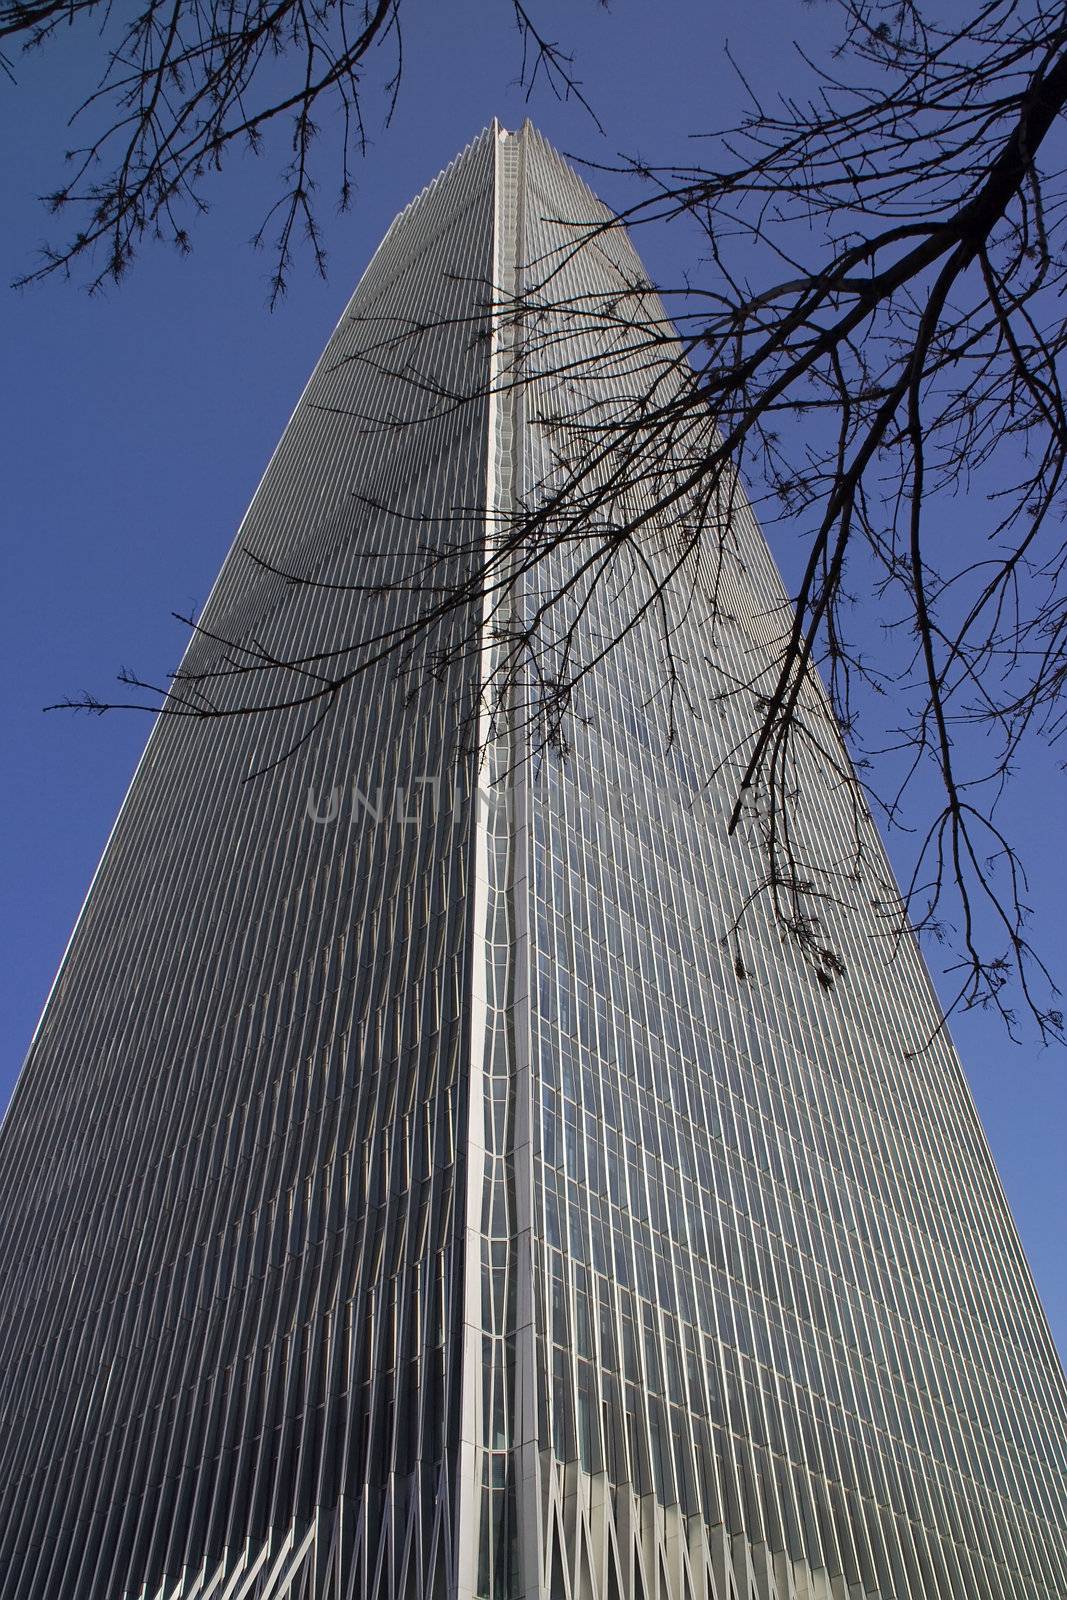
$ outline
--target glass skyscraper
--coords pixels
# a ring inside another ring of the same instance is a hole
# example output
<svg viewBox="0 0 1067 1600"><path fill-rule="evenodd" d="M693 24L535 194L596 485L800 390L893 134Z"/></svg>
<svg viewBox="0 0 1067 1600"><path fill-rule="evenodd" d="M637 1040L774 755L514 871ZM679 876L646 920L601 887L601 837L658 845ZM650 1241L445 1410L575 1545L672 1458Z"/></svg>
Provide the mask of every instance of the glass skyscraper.
<svg viewBox="0 0 1067 1600"><path fill-rule="evenodd" d="M919 954L908 940L887 960L884 911L893 880L816 684L801 708L823 731L798 754L795 852L817 876L850 862L846 887L793 939L768 907L760 816L727 835L750 686L771 668L785 595L751 511L737 499L721 549L698 552L650 607L643 586L678 551L678 529L652 526L642 559L585 584L580 530L508 582L506 612L478 588L418 629L449 562L462 595L467 551L493 547L516 507L550 487L583 424L628 403L636 363L670 380L671 350L643 334L660 321L630 243L563 160L530 128L486 131L396 219L358 286L289 423L216 582L181 669L185 714L158 719L83 908L0 1134L0 1600L983 1600L1067 1600L1064 1379L982 1132ZM535 615L580 668L563 745L543 739L507 656ZM354 660L366 670L322 702L314 692ZM656 469L683 475L687 443Z"/></svg>

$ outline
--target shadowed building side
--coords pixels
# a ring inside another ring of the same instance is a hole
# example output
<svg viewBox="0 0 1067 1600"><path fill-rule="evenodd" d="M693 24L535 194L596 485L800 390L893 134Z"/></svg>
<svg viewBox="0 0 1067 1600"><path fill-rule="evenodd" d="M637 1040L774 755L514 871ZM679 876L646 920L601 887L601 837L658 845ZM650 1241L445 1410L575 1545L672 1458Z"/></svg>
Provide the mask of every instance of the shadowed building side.
<svg viewBox="0 0 1067 1600"><path fill-rule="evenodd" d="M315 1558L355 1576L381 1559L391 1592L445 1593L453 1580L463 1177L471 962L472 761L457 752L475 694L475 663L461 661L438 682L382 663L339 698L317 737L293 750L318 708L202 722L167 716L157 723L96 876L0 1135L0 1595L9 1600L99 1600L193 1589L195 1578L263 1557L259 1582L300 1548L318 1507L331 1512ZM494 137L486 132L394 223L340 321L264 476L182 665L187 674L256 659L215 640L292 655L341 647L372 625L402 625L404 601L288 582L244 553L329 585L379 582L382 547L414 557L434 508L484 505ZM399 339L407 360L484 398L453 416L390 374ZM244 670L202 686L219 710L280 697L277 674ZM291 673L281 697L306 695L310 679ZM414 314L441 327L432 338L411 328Z"/></svg>

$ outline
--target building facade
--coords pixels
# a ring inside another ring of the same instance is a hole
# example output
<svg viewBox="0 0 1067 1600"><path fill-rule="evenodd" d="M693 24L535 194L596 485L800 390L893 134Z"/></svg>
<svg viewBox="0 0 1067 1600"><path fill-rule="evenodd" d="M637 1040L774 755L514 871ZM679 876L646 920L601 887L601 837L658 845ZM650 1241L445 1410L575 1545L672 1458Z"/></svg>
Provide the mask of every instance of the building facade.
<svg viewBox="0 0 1067 1600"><path fill-rule="evenodd" d="M800 752L797 851L818 873L852 862L852 891L820 909L818 941L788 940L765 900L759 815L727 836L749 686L771 668L785 595L751 511L736 499L727 542L648 595L649 572L672 567L673 530L651 529L648 559L583 586L581 536L551 539L528 571L506 541L514 510L550 493L588 423L621 415L638 369L676 360L632 247L561 158L529 126L487 130L396 219L358 286L273 456L183 660L176 714L158 719L84 906L0 1134L0 1600L1067 1600L1064 1378L971 1100L918 951L906 941L887 967L882 909L893 879L838 745ZM536 616L546 660L578 660L566 745L544 737L533 665L512 666ZM470 582L471 567L499 553L506 584ZM322 682L358 662L360 675L323 697ZM683 472L688 435L656 470ZM816 684L804 712L831 726ZM427 621L443 576L454 598Z"/></svg>

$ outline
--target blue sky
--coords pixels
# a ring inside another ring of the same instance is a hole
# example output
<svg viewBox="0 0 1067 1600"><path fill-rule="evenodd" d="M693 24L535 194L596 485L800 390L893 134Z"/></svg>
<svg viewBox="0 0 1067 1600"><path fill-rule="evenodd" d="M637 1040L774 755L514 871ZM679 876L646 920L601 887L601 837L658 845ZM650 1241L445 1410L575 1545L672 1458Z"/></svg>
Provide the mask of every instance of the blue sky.
<svg viewBox="0 0 1067 1600"><path fill-rule="evenodd" d="M513 127L528 113L562 150L609 163L620 149L654 159L694 159L687 135L729 123L740 102L725 43L765 93L796 90L806 79L792 39L817 56L827 43L826 12L798 1L678 0L669 8L618 0L609 13L590 0L535 5L547 33L568 43L605 130L602 137L581 108L540 91L528 105L516 81L520 55L506 0L463 0L447 5L411 5L400 99L392 128L380 126L384 102L372 87L366 104L372 143L351 213L335 215L325 159L321 210L332 271L323 285L303 260L278 311L266 311L268 260L246 247L270 201L273 163L235 165L209 190L212 212L196 231L190 260L149 246L123 289L95 298L57 280L22 293L1 289L7 382L0 400L4 444L3 690L7 757L1 838L6 953L0 976L0 1106L5 1103L105 839L147 734L148 721L132 714L96 719L40 712L43 704L86 689L107 695L120 665L160 678L177 660L185 635L169 613L201 604L296 397L361 271L393 215L494 115ZM952 1027L1060 1348L1067 1349L1067 1279L1061 1242L1066 1205L1067 1051L1011 1045L995 1020L972 1014ZM34 196L56 187L70 136L61 125L73 101L92 86L89 35L17 64L18 88L1 84L3 283L25 270L47 225ZM1053 963L1067 946L1063 774L1052 760L1021 775L1007 813L1034 872L1033 899L1043 952ZM648 231L637 242L653 274L672 276L679 266L673 237ZM623 197L608 179L593 180L609 200Z"/></svg>

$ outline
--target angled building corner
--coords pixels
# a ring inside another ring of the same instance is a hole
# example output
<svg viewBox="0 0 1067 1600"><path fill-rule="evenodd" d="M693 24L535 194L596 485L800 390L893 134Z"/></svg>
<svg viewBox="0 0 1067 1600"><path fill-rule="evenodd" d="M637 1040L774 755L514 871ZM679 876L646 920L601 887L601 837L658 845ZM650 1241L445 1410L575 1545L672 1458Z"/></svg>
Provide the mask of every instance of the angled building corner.
<svg viewBox="0 0 1067 1600"><path fill-rule="evenodd" d="M571 369L596 407L625 404L633 361L655 360L625 322L665 326L631 245L590 192L535 130L491 126L395 220L351 299L261 481L183 664L187 684L237 658L241 671L199 681L223 709L278 701L277 658L294 660L285 712L157 721L80 917L0 1135L0 1600L1066 1600L1063 1378L975 1112L916 949L883 966L872 893L825 912L850 971L828 986L757 907L741 959L723 937L762 871L752 840L726 838L727 754L746 734L731 681L769 667L786 597L750 509L738 501L724 549L584 678L567 756L541 744L505 658L509 639L550 596L581 660L618 629L619 585L566 598L576 545L559 544L500 599L477 592L401 657L377 661L340 694L318 732L307 667L355 657L356 636L403 633L422 601L400 581L442 543L463 563L500 543L515 507L550 485L567 437ZM804 852L832 867L855 824L837 773L807 759ZM657 627L671 630L684 713L665 731ZM893 882L872 822L862 814L863 865L874 886Z"/></svg>

